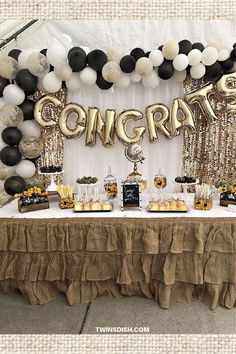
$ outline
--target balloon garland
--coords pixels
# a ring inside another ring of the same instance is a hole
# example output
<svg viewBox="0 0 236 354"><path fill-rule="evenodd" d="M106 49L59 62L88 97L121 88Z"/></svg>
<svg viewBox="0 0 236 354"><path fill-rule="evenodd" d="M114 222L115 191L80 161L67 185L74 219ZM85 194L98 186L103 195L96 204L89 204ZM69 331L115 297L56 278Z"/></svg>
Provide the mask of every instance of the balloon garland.
<svg viewBox="0 0 236 354"><path fill-rule="evenodd" d="M4 186L6 192L11 195L22 191L26 184L25 179L34 177L35 171L35 164L30 160L37 158L41 153L43 146L40 127L33 118L35 102L28 97L40 90L55 94L64 84L71 92L77 92L84 86L96 85L100 90L108 90L114 87L121 89L125 89L132 83L136 84L141 83L146 89L155 89L162 80L169 80L180 83L184 81L186 77L190 76L194 79L207 78L213 80L221 75L235 71L236 53L236 42L231 49L224 49L218 50L211 45L205 46L201 43L192 43L185 39L179 42L172 40L150 51L145 52L142 48L135 48L128 52L119 47L110 49L106 52L97 48L87 53L83 48L75 46L67 50L63 44L58 42L53 44L50 48L39 51L32 49L12 49L7 55L0 55L0 123L2 134L2 140L0 140L0 177L6 179ZM92 146L95 138L91 135L87 137L87 144ZM150 113L152 109L160 110L164 107L151 107L146 110ZM128 134L124 129L120 137L121 141ZM84 128L83 121L77 135L82 134ZM94 109L94 119L99 119L98 112ZM109 147L113 144L111 139L106 142ZM66 123L67 115L65 114L65 123L62 128L66 130ZM120 116L120 122L129 118ZM151 132L152 133L155 141L155 132ZM107 112L112 116L114 112ZM136 133L143 135L143 131Z"/></svg>
<svg viewBox="0 0 236 354"><path fill-rule="evenodd" d="M128 52L119 47L110 49L106 52L97 48L87 53L83 48L75 46L67 50L61 42L54 43L50 48L39 51L32 49L13 49L6 55L2 55L0 59L0 94L9 103L20 105L24 102L26 96L34 93L37 88L51 93L57 92L64 84L71 91L79 91L81 87L95 85L102 90L108 90L113 87L126 88L132 83L142 83L145 88L152 89L156 88L162 80L171 80L175 82L183 82L188 75L195 79L206 78L213 79L222 74L228 73L233 70L236 59L236 43L232 49L217 49L212 45L205 46L200 42L193 43L185 39L179 42L171 40L153 50L146 52L141 48L135 48ZM8 80L15 80L15 85Z"/></svg>

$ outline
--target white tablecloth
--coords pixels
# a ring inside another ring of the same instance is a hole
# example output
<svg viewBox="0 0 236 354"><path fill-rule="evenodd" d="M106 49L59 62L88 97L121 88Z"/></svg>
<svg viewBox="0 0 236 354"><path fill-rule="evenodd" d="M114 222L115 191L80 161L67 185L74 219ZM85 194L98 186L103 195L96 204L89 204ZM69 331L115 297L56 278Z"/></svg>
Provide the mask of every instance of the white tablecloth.
<svg viewBox="0 0 236 354"><path fill-rule="evenodd" d="M70 209L59 209L59 200L57 196L50 196L49 199L50 205L50 209L35 211L22 214L18 212L17 201L15 200L0 209L0 218L34 218L38 219L49 218L70 218L74 217L99 218L121 217L134 218L158 218L183 217L181 218L196 217L206 218L208 217L212 218L223 217L236 217L236 213L228 210L228 208L219 206L219 201L214 201L212 210L207 211L195 210L193 207L193 201L187 202L189 212L184 213L178 212L166 212L152 213L145 211L147 202L144 201L142 211L137 210L129 210L121 211L118 206L119 205L115 206L112 212L86 212L82 213L74 212ZM190 195L190 200L194 196Z"/></svg>

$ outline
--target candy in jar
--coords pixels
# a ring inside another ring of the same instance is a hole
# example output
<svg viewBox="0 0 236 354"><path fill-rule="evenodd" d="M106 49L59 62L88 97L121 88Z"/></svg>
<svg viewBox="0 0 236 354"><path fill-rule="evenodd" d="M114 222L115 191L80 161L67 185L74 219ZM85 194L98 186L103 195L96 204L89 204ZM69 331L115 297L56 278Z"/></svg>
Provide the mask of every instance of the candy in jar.
<svg viewBox="0 0 236 354"><path fill-rule="evenodd" d="M117 182L115 176L113 176L111 171L111 167L110 166L108 170L108 174L104 179L104 188L106 192L107 196L108 199L112 199L116 198L117 194Z"/></svg>

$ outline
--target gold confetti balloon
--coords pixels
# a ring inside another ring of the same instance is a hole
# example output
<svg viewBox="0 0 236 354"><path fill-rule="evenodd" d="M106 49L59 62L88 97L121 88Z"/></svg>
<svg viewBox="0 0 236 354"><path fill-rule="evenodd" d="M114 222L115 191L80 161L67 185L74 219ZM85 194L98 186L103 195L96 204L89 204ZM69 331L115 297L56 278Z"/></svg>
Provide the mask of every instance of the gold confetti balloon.
<svg viewBox="0 0 236 354"><path fill-rule="evenodd" d="M39 138L31 137L25 137L20 141L19 145L19 149L23 156L27 158L37 158L41 153L43 149L43 140Z"/></svg>
<svg viewBox="0 0 236 354"><path fill-rule="evenodd" d="M19 65L17 61L11 57L7 56L1 56L0 59L0 76L6 79L11 79L11 80L16 78L16 75L19 68Z"/></svg>
<svg viewBox="0 0 236 354"><path fill-rule="evenodd" d="M24 118L23 112L22 111L17 105L11 104L7 104L3 106L2 106L0 110L0 122L4 125L10 127L15 127L22 123Z"/></svg>

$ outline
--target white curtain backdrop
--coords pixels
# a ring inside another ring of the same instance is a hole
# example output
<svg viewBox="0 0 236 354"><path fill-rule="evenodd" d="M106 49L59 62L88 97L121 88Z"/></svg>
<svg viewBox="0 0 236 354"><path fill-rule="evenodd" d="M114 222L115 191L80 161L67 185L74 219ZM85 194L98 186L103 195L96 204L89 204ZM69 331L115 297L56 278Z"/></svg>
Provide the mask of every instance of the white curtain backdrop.
<svg viewBox="0 0 236 354"><path fill-rule="evenodd" d="M221 48L231 48L236 39L236 26L235 21L188 21L184 20L178 21L122 20L82 20L77 21L45 21L29 34L18 39L18 47L23 48L31 47L40 49L50 46L53 37L60 39L62 33L66 33L72 37L73 45L86 46L90 50L98 48L105 50L118 45L126 48L127 52L136 47L140 47L147 51L155 48L172 38L177 40L188 39L193 42L201 42L205 44L213 43ZM76 178L86 175L96 176L101 180L107 173L109 165L119 181L125 178L132 169L132 164L125 159L124 152L124 147L117 139L113 148L104 148L98 136L96 148L85 147L85 134L79 139L65 140L64 170L65 168L64 181L74 185ZM134 84L126 89L115 89L107 91L102 91L96 87L84 88L76 94L68 93L68 102L74 102L80 104L87 110L89 106L97 106L103 114L106 109L111 108L116 109L118 113L125 109L136 108L144 113L145 107L150 104L157 103L165 103L169 108L173 99L183 95L182 85L169 82L162 81L155 90L147 90L140 84ZM148 180L151 191L153 178L159 169L167 176L168 182L167 191L175 191L176 187L173 182L175 177L180 174L181 164L182 135L169 141L164 136L159 136L159 142L150 145L147 132L142 144L145 158L144 164L138 168ZM138 121L136 125L145 125L145 119Z"/></svg>

